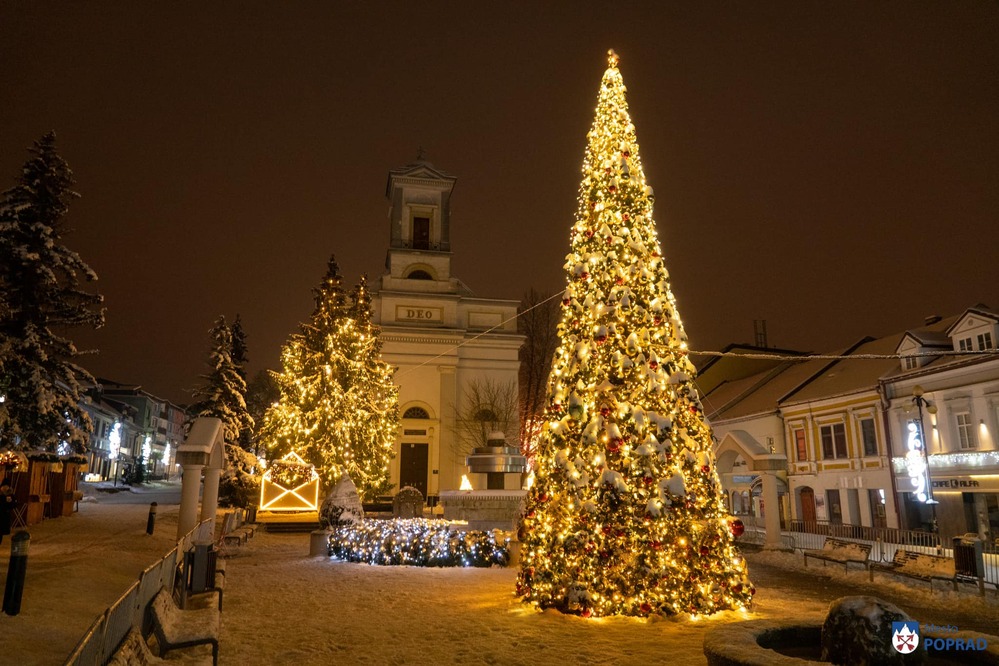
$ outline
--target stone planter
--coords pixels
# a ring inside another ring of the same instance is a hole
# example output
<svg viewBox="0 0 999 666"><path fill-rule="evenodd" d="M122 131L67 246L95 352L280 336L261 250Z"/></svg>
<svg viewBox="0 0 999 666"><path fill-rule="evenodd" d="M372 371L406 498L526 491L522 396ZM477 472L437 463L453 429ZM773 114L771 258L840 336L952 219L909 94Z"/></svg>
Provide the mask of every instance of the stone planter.
<svg viewBox="0 0 999 666"><path fill-rule="evenodd" d="M706 635L704 641L704 651L709 666L795 666L829 664L820 660L822 620L817 618L814 622L763 620L736 622L711 629ZM922 632L923 638L938 638L985 639L987 646L986 650L952 651L930 650L927 664L983 664L999 666L999 637L971 632L946 633Z"/></svg>

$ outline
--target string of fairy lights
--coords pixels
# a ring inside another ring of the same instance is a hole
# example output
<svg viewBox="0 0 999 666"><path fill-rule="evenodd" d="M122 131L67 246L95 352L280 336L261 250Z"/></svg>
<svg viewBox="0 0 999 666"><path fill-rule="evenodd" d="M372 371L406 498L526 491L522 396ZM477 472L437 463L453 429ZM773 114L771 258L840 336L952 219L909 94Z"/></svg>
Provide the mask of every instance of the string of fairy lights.
<svg viewBox="0 0 999 666"><path fill-rule="evenodd" d="M383 566L472 567L506 566L510 561L509 537L500 537L496 531L467 530L459 523L437 519L413 518L415 519L370 520L333 526L328 541L328 554L338 560Z"/></svg>
<svg viewBox="0 0 999 666"><path fill-rule="evenodd" d="M815 360L897 360L948 357L999 357L999 348L975 350L938 350L919 352L880 354L861 353L855 354L829 354L807 353L797 354L759 351L687 350L688 355L698 357L734 357L781 361L804 362ZM552 301L563 298L565 292L557 292L493 326L456 344L450 348L417 364L400 371L398 376L403 376L442 358L451 356L462 347L496 331L502 331L506 325L519 319L531 311Z"/></svg>

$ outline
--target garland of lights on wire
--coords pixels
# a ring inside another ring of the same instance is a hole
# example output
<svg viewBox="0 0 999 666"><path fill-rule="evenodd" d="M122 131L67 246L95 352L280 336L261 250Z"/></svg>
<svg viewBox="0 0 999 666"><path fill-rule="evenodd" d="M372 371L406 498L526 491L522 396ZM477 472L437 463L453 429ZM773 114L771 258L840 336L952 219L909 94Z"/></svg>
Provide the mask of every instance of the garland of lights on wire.
<svg viewBox="0 0 999 666"><path fill-rule="evenodd" d="M744 564L735 549L712 451L712 439L693 380L695 374L652 217L653 192L644 175L616 56L612 51L601 84L594 123L588 134L575 223L570 231L571 247L565 265L568 285L563 295L558 347L549 379L545 429L540 438L536 460L536 480L529 493L521 530L522 556L516 594L535 606L588 616L704 613L748 607L754 593Z"/></svg>

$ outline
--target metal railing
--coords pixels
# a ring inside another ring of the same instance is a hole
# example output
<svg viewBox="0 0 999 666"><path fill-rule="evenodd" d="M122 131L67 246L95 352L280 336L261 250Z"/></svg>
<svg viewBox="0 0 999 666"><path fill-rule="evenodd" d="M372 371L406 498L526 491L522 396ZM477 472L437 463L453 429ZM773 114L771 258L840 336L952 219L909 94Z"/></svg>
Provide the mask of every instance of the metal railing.
<svg viewBox="0 0 999 666"><path fill-rule="evenodd" d="M950 558L955 558L954 548L942 545L938 534L924 531L837 524L831 524L825 521L809 521L791 520L781 534L782 547L788 550L817 550L823 547L826 537L869 544L871 548L869 562L891 562L898 550L902 550ZM983 542L981 563L976 563L974 575L956 567L957 578L965 582L978 583L980 591L986 586L991 586L999 596L999 544ZM745 532L737 541L758 546L765 543L765 529L752 525L747 525ZM746 516L738 517L747 523Z"/></svg>
<svg viewBox="0 0 999 666"><path fill-rule="evenodd" d="M189 532L162 558L145 569L120 598L95 619L65 662L65 666L104 666L111 658L132 629L145 633L146 609L160 589L172 589L179 559L197 541L211 540L214 532L213 520L204 520Z"/></svg>

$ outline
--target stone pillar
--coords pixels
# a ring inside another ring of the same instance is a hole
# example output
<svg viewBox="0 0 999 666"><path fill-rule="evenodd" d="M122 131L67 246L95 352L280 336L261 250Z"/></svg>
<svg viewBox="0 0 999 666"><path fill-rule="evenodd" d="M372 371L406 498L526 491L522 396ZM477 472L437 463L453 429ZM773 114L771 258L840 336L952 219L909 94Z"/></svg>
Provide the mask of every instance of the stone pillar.
<svg viewBox="0 0 999 666"><path fill-rule="evenodd" d="M761 471L763 496L765 512L765 549L775 549L781 547L780 508L776 471L772 470Z"/></svg>
<svg viewBox="0 0 999 666"><path fill-rule="evenodd" d="M181 500L178 523L178 540L193 529L197 523L197 510L203 465L193 464L184 464L183 468Z"/></svg>
<svg viewBox="0 0 999 666"><path fill-rule="evenodd" d="M214 525L218 504L218 494L221 469L215 468L205 468L204 488L200 521L211 520Z"/></svg>
<svg viewBox="0 0 999 666"><path fill-rule="evenodd" d="M454 447L455 412L457 401L456 370L455 366L439 366L438 370L440 375L440 398L441 424L439 440L439 491L458 489L457 481L464 470L464 460L455 460Z"/></svg>

